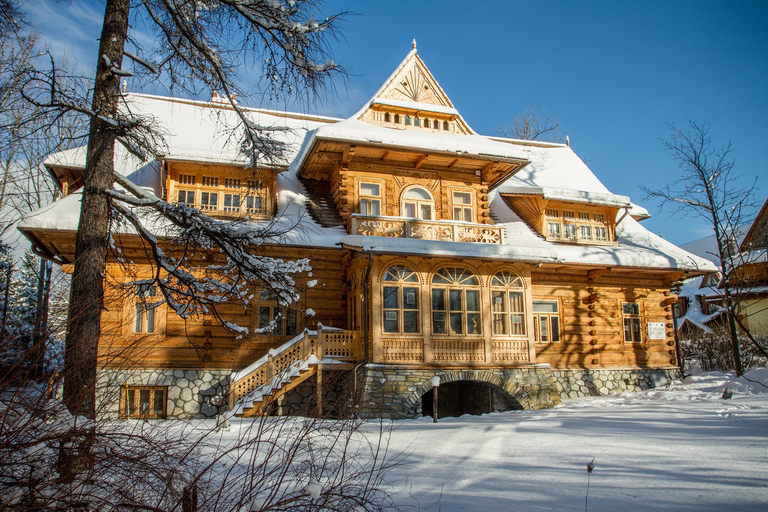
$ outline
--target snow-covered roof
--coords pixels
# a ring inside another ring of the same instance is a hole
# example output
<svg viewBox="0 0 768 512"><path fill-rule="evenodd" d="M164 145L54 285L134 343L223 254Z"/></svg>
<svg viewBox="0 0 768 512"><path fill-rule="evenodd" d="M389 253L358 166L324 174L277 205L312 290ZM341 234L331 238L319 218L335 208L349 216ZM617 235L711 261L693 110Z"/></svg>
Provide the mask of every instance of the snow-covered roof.
<svg viewBox="0 0 768 512"><path fill-rule="evenodd" d="M577 202L589 202L620 207L631 207L629 197L611 193L568 145L549 145L543 146L526 144L513 139L508 139L502 143L520 149L532 163L502 183L497 189L500 193L517 194L544 194L546 198Z"/></svg>
<svg viewBox="0 0 768 512"><path fill-rule="evenodd" d="M436 133L395 129L376 125L350 118L340 122L321 126L312 133L312 140L305 147L304 151L297 161L299 167L311 150L313 141L317 139L332 140L373 144L380 144L390 147L398 147L437 152L453 153L458 156L463 155L520 160L528 160L527 153L523 148L495 141L488 137L477 135L468 135L445 133Z"/></svg>
<svg viewBox="0 0 768 512"><path fill-rule="evenodd" d="M388 106L410 109L415 109L421 111L438 113L443 114L459 116L459 112L453 107L418 102L397 100L389 98L374 97L374 98L370 100L369 105L378 104Z"/></svg>
<svg viewBox="0 0 768 512"><path fill-rule="evenodd" d="M343 246L384 253L428 255L581 265L617 266L711 272L716 268L711 262L681 249L645 229L634 219L619 210L616 233L619 243L615 246L579 245L549 242L533 231L502 199L501 194L538 194L567 201L595 203L633 209L632 214L643 210L630 202L628 197L611 193L568 145L513 140L470 134L401 130L370 124L357 119L358 113L347 120L243 108L253 123L263 126L288 127L289 131L275 131L272 135L288 144L283 163L289 170L278 175L276 184L277 214L273 222L278 229L292 228L281 241L287 244L339 248ZM504 244L485 244L367 236L347 234L343 227L323 227L308 214L309 193L296 175L316 139L354 141L430 151L528 161L528 165L487 194L492 216L505 230ZM246 164L247 160L240 152L240 136L234 129L240 122L232 108L220 103L181 100L141 94L129 94L125 101L131 111L152 116L158 127L166 133L164 159L227 164ZM79 194L74 194L45 208L26 215L18 226L25 231L41 229L75 230L79 219ZM118 172L140 185L160 191L161 166L158 161L142 163L118 145L115 156ZM74 150L50 157L48 161L84 166L84 151ZM155 227L162 232L161 222Z"/></svg>

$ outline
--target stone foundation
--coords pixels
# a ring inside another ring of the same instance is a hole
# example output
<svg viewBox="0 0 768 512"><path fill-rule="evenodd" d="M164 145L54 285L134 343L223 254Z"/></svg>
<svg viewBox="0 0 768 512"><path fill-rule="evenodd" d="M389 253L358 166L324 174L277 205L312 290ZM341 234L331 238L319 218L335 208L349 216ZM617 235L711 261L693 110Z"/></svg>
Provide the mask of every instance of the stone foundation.
<svg viewBox="0 0 768 512"><path fill-rule="evenodd" d="M538 409L552 407L562 402L551 369L543 367L504 369L451 370L447 369L408 368L379 365L369 365L360 369L358 376L359 412L360 417L378 417L397 419L417 418L422 416L421 397L432 389L431 378L439 375L442 384L461 380L483 382L505 395L507 401L511 400L523 409Z"/></svg>
<svg viewBox="0 0 768 512"><path fill-rule="evenodd" d="M624 391L639 391L667 386L672 382L681 380L682 376L678 368L669 369L551 369L561 398L575 398L589 396L602 396Z"/></svg>
<svg viewBox="0 0 768 512"><path fill-rule="evenodd" d="M120 387L125 385L134 386L160 386L167 388L166 419L185 419L210 418L228 410L228 396L230 371L222 370L193 370L151 369L117 370L100 369L97 375L97 386L96 401L97 413L101 419L113 420L119 418Z"/></svg>

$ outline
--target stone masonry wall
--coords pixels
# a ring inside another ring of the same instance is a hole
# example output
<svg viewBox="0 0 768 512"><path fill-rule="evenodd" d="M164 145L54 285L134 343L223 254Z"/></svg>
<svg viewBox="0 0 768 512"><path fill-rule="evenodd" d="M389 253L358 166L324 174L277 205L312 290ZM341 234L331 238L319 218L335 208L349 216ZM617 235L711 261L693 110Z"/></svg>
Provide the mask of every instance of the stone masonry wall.
<svg viewBox="0 0 768 512"><path fill-rule="evenodd" d="M133 370L112 370L102 369L98 371L96 401L97 413L101 418L111 420L118 418L120 403L120 387L125 385L134 386L160 386L167 387L166 418L171 419L183 419L210 418L227 411L230 371L210 370L137 369Z"/></svg>
<svg viewBox="0 0 768 512"><path fill-rule="evenodd" d="M483 382L499 388L505 392L524 409L550 408L562 402L550 368L541 367L506 369L458 370L392 367L383 365L368 365L360 370L359 380L361 388L361 395L358 403L360 417L380 417L394 419L416 418L422 416L421 403L422 395L432 389L431 380L432 376L439 376L442 383L464 380Z"/></svg>
<svg viewBox="0 0 768 512"><path fill-rule="evenodd" d="M575 398L587 396L602 396L624 391L638 391L666 386L672 382L682 378L679 368L667 369L562 369L552 370L558 389L562 398Z"/></svg>

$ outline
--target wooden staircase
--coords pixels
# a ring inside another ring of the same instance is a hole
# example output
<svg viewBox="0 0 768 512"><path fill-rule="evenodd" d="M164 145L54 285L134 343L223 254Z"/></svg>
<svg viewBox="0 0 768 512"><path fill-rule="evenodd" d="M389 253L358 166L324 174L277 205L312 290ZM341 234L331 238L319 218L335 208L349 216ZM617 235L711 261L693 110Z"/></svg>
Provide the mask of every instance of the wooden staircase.
<svg viewBox="0 0 768 512"><path fill-rule="evenodd" d="M286 393L319 372L321 367L328 365L353 364L360 362L362 358L359 333L320 326L316 331L306 330L298 336L275 349L270 349L267 354L243 370L233 373L230 380L230 412L237 417L251 417L273 413L271 406L279 396Z"/></svg>

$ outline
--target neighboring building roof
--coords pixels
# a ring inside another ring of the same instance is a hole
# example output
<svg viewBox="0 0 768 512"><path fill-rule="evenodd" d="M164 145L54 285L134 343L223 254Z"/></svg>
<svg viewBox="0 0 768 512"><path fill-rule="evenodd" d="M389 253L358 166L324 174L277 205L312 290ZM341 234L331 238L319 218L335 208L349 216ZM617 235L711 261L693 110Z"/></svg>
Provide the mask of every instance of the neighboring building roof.
<svg viewBox="0 0 768 512"><path fill-rule="evenodd" d="M768 249L768 198L767 198L749 229L741 244L741 250Z"/></svg>

